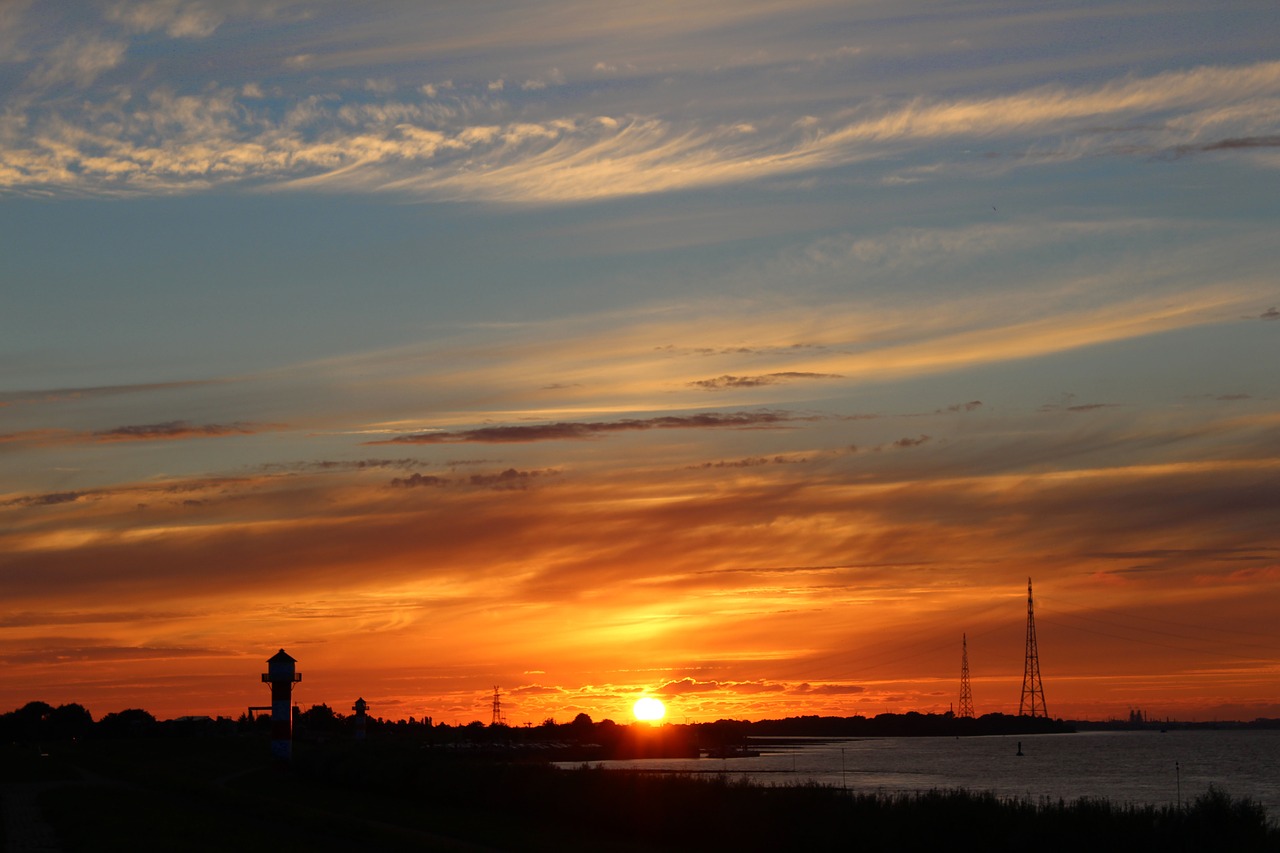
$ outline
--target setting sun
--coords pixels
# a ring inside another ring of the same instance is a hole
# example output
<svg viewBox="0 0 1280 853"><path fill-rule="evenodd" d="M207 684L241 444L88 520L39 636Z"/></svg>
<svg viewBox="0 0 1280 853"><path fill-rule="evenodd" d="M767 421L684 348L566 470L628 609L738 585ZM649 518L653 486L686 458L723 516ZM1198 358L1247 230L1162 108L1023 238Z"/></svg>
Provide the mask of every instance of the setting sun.
<svg viewBox="0 0 1280 853"><path fill-rule="evenodd" d="M665 705L659 700L652 697L644 697L636 701L633 707L633 714L638 721L659 722L665 715Z"/></svg>

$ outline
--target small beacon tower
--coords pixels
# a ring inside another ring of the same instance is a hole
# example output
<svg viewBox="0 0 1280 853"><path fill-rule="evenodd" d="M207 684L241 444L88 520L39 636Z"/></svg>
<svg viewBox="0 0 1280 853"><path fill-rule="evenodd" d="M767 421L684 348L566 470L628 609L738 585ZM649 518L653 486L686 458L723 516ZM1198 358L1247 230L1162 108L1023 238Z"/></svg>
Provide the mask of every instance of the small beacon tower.
<svg viewBox="0 0 1280 853"><path fill-rule="evenodd" d="M366 727L368 703L362 698L358 698L351 708L355 713L355 740L363 740L366 738Z"/></svg>
<svg viewBox="0 0 1280 853"><path fill-rule="evenodd" d="M291 758L292 703L291 694L294 684L302 680L302 674L295 672L295 660L282 649L268 660L268 672L261 676L261 681L271 685L271 703L272 735L271 749L273 757L288 762Z"/></svg>

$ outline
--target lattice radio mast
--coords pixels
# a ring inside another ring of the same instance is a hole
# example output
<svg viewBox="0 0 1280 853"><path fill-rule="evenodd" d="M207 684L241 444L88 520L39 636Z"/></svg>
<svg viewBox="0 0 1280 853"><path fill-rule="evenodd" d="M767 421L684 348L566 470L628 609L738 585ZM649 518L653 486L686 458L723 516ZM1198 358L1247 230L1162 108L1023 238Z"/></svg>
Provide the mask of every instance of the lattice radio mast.
<svg viewBox="0 0 1280 853"><path fill-rule="evenodd" d="M967 655L967 636L962 634L962 650L961 683L958 718L973 718L975 715L973 707L969 667Z"/></svg>
<svg viewBox="0 0 1280 853"><path fill-rule="evenodd" d="M495 684L492 702L492 713L491 726L505 725L506 721L502 711L500 697L500 690Z"/></svg>
<svg viewBox="0 0 1280 853"><path fill-rule="evenodd" d="M1048 717L1041 678L1034 618L1031 578L1028 578L1027 624L1026 643L1026 656L1019 715L1035 717L1039 716Z"/></svg>

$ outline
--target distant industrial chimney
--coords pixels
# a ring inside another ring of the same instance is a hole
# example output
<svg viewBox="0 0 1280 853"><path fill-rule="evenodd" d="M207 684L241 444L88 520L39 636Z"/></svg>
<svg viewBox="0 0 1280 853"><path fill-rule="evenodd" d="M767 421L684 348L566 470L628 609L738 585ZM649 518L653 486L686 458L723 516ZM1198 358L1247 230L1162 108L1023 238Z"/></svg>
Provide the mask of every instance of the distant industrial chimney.
<svg viewBox="0 0 1280 853"><path fill-rule="evenodd" d="M301 674L295 672L295 660L282 649L268 660L268 672L261 676L262 682L270 684L271 688L272 736L271 749L273 756L283 761L289 761L291 757L292 706L291 695L294 684L302 680Z"/></svg>

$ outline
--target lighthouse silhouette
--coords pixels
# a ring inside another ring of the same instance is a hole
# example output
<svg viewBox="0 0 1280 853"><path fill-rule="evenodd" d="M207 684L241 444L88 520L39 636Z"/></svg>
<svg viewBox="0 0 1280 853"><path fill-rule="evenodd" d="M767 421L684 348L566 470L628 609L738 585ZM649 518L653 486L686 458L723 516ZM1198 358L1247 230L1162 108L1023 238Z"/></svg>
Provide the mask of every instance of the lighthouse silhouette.
<svg viewBox="0 0 1280 853"><path fill-rule="evenodd" d="M277 654L268 659L268 672L261 676L262 681L271 685L271 707L272 733L271 750L274 757L283 761L291 760L292 744L292 708L291 695L294 684L302 680L301 674L295 671L295 660L281 648Z"/></svg>

